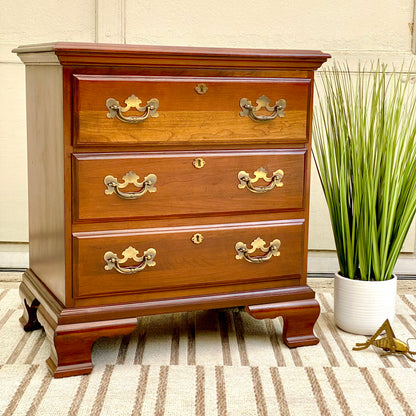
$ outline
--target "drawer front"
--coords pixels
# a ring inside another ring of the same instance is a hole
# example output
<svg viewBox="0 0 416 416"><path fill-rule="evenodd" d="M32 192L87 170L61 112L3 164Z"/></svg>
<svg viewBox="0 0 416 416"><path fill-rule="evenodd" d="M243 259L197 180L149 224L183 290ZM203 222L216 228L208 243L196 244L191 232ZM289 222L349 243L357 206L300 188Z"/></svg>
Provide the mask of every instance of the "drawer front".
<svg viewBox="0 0 416 416"><path fill-rule="evenodd" d="M306 142L308 135L308 108L311 80L307 79L211 78L207 79L189 78L75 75L75 106L74 121L75 141L76 145L119 145L150 144L148 145L225 144L237 139L240 144L262 144L281 142ZM258 110L246 111L244 116L240 115L242 111L240 100L245 99L251 102L252 106L257 107L256 100L265 95L270 101L268 105L271 110L267 110L266 101L262 100ZM251 114L254 118L263 116L274 119L259 121L251 119ZM279 111L273 111L274 105L279 101ZM207 89L203 94L204 87L197 87L203 83Z"/></svg>
<svg viewBox="0 0 416 416"><path fill-rule="evenodd" d="M252 151L194 152L99 154L74 154L75 189L74 212L74 220L153 218L180 215L205 215L232 212L254 212L302 209L304 201L304 181L305 149L288 151L280 150ZM151 186L145 186L145 178L154 180Z"/></svg>
<svg viewBox="0 0 416 416"><path fill-rule="evenodd" d="M215 287L225 285L293 278L300 279L302 272L303 262L304 223L300 220L292 221L283 222L249 223L194 227L181 227L165 229L132 230L128 232L96 233L78 233L73 236L74 260L74 294L76 298L119 293L172 290L180 288ZM248 261L243 255L245 243ZM135 273L128 274L128 270ZM147 259L142 258L146 254Z"/></svg>

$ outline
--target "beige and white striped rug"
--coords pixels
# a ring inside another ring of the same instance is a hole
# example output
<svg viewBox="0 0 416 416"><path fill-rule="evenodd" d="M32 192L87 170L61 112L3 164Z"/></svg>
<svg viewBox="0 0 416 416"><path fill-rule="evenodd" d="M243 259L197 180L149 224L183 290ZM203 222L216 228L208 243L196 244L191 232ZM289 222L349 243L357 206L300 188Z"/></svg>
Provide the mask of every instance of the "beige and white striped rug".
<svg viewBox="0 0 416 416"><path fill-rule="evenodd" d="M330 289L320 289L317 296L323 310L315 329L321 341L317 346L289 349L281 342L281 324L279 319L272 321L256 321L243 312L229 310L183 313L140 318L137 330L129 336L99 340L93 347L94 370L91 375L54 380L47 371L45 361L49 354L49 347L41 330L25 334L18 321L22 312L17 289L13 287L3 288L0 284L0 415L119 415L192 416L363 415L367 416L390 415L416 415L416 364L401 356L381 357L373 347L363 351L351 351L355 343L363 341L364 337L344 333L334 326L332 312L333 298ZM416 299L414 294L402 294L397 296L397 317L393 326L397 337L403 340L416 336Z"/></svg>

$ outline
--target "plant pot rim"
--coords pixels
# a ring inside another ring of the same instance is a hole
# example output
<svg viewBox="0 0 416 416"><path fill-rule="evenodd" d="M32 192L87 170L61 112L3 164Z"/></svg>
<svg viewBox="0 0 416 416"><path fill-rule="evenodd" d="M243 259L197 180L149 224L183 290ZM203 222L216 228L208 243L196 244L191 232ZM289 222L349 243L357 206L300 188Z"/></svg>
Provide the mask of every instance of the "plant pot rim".
<svg viewBox="0 0 416 416"><path fill-rule="evenodd" d="M392 274L392 276L390 279L384 280L367 280L355 279L351 279L347 277L342 276L339 271L337 272L335 272L336 277L352 282L351 284L360 284L377 283L375 284L386 283L391 282L397 280L397 276L396 274Z"/></svg>

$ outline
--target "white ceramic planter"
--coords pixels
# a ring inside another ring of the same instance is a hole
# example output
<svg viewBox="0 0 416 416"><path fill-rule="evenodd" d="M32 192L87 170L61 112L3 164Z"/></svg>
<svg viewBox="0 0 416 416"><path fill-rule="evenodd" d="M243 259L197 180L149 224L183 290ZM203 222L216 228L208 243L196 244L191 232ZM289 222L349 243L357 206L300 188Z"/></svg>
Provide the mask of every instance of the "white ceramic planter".
<svg viewBox="0 0 416 416"><path fill-rule="evenodd" d="M395 315L395 302L397 287L397 277L394 275L392 279L385 281L367 281L355 280L343 277L336 272L334 284L334 308L335 322L337 326L347 332L363 335L373 335L387 318L392 325Z"/></svg>

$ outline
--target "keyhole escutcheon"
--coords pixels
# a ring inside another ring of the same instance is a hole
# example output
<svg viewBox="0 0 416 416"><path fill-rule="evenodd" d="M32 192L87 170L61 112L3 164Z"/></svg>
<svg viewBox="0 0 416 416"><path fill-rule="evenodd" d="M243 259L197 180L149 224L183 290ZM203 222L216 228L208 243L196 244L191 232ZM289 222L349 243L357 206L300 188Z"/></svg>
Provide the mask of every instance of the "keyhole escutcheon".
<svg viewBox="0 0 416 416"><path fill-rule="evenodd" d="M191 239L194 244L201 244L204 238L201 233L197 233L193 235Z"/></svg>

